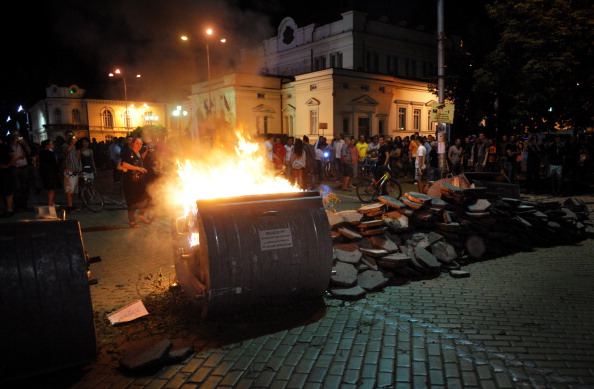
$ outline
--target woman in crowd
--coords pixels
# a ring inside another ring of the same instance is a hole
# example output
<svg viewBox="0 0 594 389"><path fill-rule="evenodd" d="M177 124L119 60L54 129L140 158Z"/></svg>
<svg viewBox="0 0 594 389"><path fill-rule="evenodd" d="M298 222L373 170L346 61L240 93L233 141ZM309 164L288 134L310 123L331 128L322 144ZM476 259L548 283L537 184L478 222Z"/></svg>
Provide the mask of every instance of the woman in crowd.
<svg viewBox="0 0 594 389"><path fill-rule="evenodd" d="M294 149L291 158L291 164L293 171L293 177L294 181L300 188L305 189L304 174L304 170L306 166L306 153L304 149L303 141L300 139L296 139Z"/></svg>
<svg viewBox="0 0 594 389"><path fill-rule="evenodd" d="M147 202L147 196L144 175L148 172L144 165L140 150L142 149L143 143L140 138L135 138L132 142L131 146L122 152L122 168L124 169L123 180L123 189L128 209L128 217L131 228L137 228L141 227L136 222L136 211L139 210L138 220L148 224L151 221L142 215Z"/></svg>
<svg viewBox="0 0 594 389"><path fill-rule="evenodd" d="M96 171L97 173L95 162L94 154L92 149L90 149L90 141L88 137L83 137L80 141L79 157L80 163L81 168L85 178L92 182L96 176Z"/></svg>
<svg viewBox="0 0 594 389"><path fill-rule="evenodd" d="M56 153L54 151L54 147L53 140L43 140L40 146L41 148L39 155L39 169L43 188L48 191L48 206L54 206L55 191L61 187L61 183L63 180Z"/></svg>

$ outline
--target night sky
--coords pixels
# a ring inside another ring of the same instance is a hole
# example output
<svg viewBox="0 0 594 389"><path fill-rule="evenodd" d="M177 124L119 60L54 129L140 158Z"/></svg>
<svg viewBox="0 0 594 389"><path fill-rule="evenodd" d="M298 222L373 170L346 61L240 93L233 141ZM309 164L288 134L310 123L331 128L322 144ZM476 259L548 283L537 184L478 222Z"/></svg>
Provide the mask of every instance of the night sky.
<svg viewBox="0 0 594 389"><path fill-rule="evenodd" d="M224 1L202 0L110 0L94 1L54 0L35 5L29 2L4 3L1 13L2 67L0 97L3 121L6 114L22 104L26 107L45 97L45 88L52 84L63 86L75 84L87 91L86 97L95 98L113 97L123 99L123 88L120 80L107 77L107 73L120 66L130 78L137 73L143 74L141 80L128 81L128 99L140 98L144 100L170 102L183 100L189 93L189 84L199 78L204 78L206 60L203 40L199 40L203 26L210 25L229 41L224 46L211 43L211 60L213 77L230 69L237 69L238 52L243 48L260 44L262 40L274 36L281 20L287 16L293 17L300 27L314 22L323 23L340 19L340 13L353 8L365 10L373 17L384 16L393 23L405 22L413 28L423 24L428 31L434 31L436 22L436 0L401 1L355 0L312 1L252 0L228 0ZM194 39L194 44L179 39L184 33ZM446 6L454 0L445 0Z"/></svg>

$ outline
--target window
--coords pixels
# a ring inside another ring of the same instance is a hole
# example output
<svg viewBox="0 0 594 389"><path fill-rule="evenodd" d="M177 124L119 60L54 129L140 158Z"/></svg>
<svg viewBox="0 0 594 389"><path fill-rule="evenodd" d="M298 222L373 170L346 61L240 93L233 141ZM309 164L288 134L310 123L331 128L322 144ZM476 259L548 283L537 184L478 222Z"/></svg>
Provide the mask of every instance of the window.
<svg viewBox="0 0 594 389"><path fill-rule="evenodd" d="M343 56L342 52L337 52L336 55L336 67L338 68L342 68L343 66Z"/></svg>
<svg viewBox="0 0 594 389"><path fill-rule="evenodd" d="M336 53L331 53L330 56L330 66L331 68L335 68L336 66Z"/></svg>
<svg viewBox="0 0 594 389"><path fill-rule="evenodd" d="M402 107L398 109L398 125L399 129L404 130L406 129L406 108Z"/></svg>
<svg viewBox="0 0 594 389"><path fill-rule="evenodd" d="M344 134L350 134L350 121L349 117L343 117L342 123L343 125L343 129L342 129Z"/></svg>
<svg viewBox="0 0 594 389"><path fill-rule="evenodd" d="M62 112L59 108L55 108L53 112L54 116L54 124L62 124Z"/></svg>
<svg viewBox="0 0 594 389"><path fill-rule="evenodd" d="M310 133L313 134L317 134L318 132L318 111L316 110L310 110Z"/></svg>
<svg viewBox="0 0 594 389"><path fill-rule="evenodd" d="M378 131L379 135L385 135L385 120L382 119L378 121Z"/></svg>
<svg viewBox="0 0 594 389"><path fill-rule="evenodd" d="M384 86L380 86L379 89L379 90L381 93L385 93L386 91L385 87Z"/></svg>
<svg viewBox="0 0 594 389"><path fill-rule="evenodd" d="M256 119L257 123L256 124L258 134L268 134L268 116L258 116Z"/></svg>
<svg viewBox="0 0 594 389"><path fill-rule="evenodd" d="M405 62L405 75L412 78L416 77L416 61L412 59L407 59Z"/></svg>
<svg viewBox="0 0 594 389"><path fill-rule="evenodd" d="M428 110L427 115L427 130L431 132L433 129L432 130L431 114L431 110Z"/></svg>
<svg viewBox="0 0 594 389"><path fill-rule="evenodd" d="M265 94L263 93L257 93L257 98L259 99L263 99L265 98Z"/></svg>
<svg viewBox="0 0 594 389"><path fill-rule="evenodd" d="M396 56L387 56L387 62L386 60L387 66L387 74L394 75L398 75L398 57Z"/></svg>
<svg viewBox="0 0 594 389"><path fill-rule="evenodd" d="M340 52L330 53L330 67L333 68L342 68L342 53Z"/></svg>
<svg viewBox="0 0 594 389"><path fill-rule="evenodd" d="M419 109L414 109L413 112L413 130L418 131L420 130L421 112L421 110Z"/></svg>
<svg viewBox="0 0 594 389"><path fill-rule="evenodd" d="M326 57L324 56L320 56L315 58L314 59L314 71L322 70L326 68Z"/></svg>
<svg viewBox="0 0 594 389"><path fill-rule="evenodd" d="M361 85L361 89L365 91L369 91L369 85Z"/></svg>
<svg viewBox="0 0 594 389"><path fill-rule="evenodd" d="M72 110L71 115L71 120L72 124L81 124L81 114L80 110L79 110L75 108L75 109Z"/></svg>
<svg viewBox="0 0 594 389"><path fill-rule="evenodd" d="M107 128L112 128L114 127L113 120L113 116L112 114L109 110L105 109L101 112L102 127Z"/></svg>
<svg viewBox="0 0 594 389"><path fill-rule="evenodd" d="M317 85L316 84L312 84L311 86L310 84L310 90L315 90L317 89Z"/></svg>

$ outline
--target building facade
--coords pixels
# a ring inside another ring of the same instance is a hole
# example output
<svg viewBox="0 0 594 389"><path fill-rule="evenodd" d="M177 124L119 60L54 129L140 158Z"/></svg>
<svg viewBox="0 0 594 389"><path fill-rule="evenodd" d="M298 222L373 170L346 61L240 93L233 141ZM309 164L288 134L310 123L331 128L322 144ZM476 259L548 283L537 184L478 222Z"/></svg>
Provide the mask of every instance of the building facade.
<svg viewBox="0 0 594 389"><path fill-rule="evenodd" d="M170 119L168 114L169 110L167 104L133 101L88 99L84 98L85 90L73 85L66 87L51 85L46 90L46 99L39 101L29 109L31 128L31 136L34 141L40 142L46 139L54 139L58 136L63 136L66 131L72 131L79 137L87 136L91 139L95 138L98 142L111 140L112 138L125 136L139 126L151 125L168 127Z"/></svg>
<svg viewBox="0 0 594 389"><path fill-rule="evenodd" d="M236 73L193 85L191 98L194 123L198 137L207 133L209 137L221 127L242 128L253 135L280 134L303 136L331 135L338 132L353 136L366 135L406 136L415 133L434 133L436 124L430 121L431 104L438 100L429 90L429 84L437 78L437 37L433 34L368 19L366 14L354 10L342 14L341 20L322 26L312 24L300 28L290 16L282 21L275 36L263 42L262 46L246 55L262 57L263 66L259 75L252 75Z"/></svg>

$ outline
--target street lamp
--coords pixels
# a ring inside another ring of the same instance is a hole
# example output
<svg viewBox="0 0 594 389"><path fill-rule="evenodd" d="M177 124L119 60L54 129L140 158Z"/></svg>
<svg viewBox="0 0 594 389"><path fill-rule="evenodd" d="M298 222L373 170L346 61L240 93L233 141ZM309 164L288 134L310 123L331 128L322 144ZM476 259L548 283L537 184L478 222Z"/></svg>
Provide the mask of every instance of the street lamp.
<svg viewBox="0 0 594 389"><path fill-rule="evenodd" d="M114 70L114 72L109 72L109 77L115 77L116 75L122 78L123 80L124 85L125 103L125 118L124 118L127 135L129 132L129 119L128 108L127 87L127 81L121 70L119 68ZM139 78L142 76L138 74L134 77Z"/></svg>
<svg viewBox="0 0 594 389"><path fill-rule="evenodd" d="M181 116L185 117L189 114L186 110L182 110L182 106L177 106L175 110L171 113L177 120L177 127L179 134L180 138L182 134L181 127L180 119L181 121Z"/></svg>
<svg viewBox="0 0 594 389"><path fill-rule="evenodd" d="M210 112L211 97L210 88L211 75L210 52L210 37L214 35L214 31L211 27L205 30L207 37L204 43L205 43L207 63L207 77L209 92L209 106L208 108ZM185 36L181 36L181 40L185 41L189 41L189 37L184 35ZM218 40L222 43L226 43L226 38L222 38Z"/></svg>

